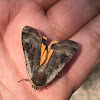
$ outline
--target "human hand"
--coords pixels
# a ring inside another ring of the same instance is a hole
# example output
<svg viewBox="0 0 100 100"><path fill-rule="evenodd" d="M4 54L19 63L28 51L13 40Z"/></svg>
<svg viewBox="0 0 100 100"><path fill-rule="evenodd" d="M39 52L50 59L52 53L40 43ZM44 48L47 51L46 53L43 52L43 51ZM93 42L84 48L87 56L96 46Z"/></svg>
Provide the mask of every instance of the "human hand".
<svg viewBox="0 0 100 100"><path fill-rule="evenodd" d="M52 1L44 0L4 0L0 0L0 99L9 100L16 99L25 100L29 99L30 100L68 100L71 95L83 82L92 70L93 70L100 59L100 17L99 13L100 9L100 1L98 0L64 0L50 0ZM79 48L76 54L69 64L64 69L60 74L61 78L54 80L48 86L47 84L47 89L44 88L35 92L33 92L33 90L29 82L24 82L18 83L18 81L22 79L27 78L26 66L23 52L22 48L21 37L22 28L26 25L28 25L37 29L41 32L42 35L46 35L49 39L50 40L59 40L70 39L75 41L79 44Z"/></svg>

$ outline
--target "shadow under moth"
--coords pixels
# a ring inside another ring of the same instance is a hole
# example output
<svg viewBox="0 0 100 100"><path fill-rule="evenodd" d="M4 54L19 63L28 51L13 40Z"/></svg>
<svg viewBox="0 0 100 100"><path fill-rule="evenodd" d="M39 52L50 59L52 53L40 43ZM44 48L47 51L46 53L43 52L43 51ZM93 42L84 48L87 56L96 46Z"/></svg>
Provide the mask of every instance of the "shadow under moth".
<svg viewBox="0 0 100 100"><path fill-rule="evenodd" d="M30 79L22 79L28 81L30 81L31 80L33 84L34 90L37 90L42 87L46 86L46 84L53 80L62 69L70 60L74 55L76 51L78 48L78 44L75 42L71 40L56 41L52 41L49 45L50 46L47 46L46 41L47 41L47 37L41 36L37 30L36 29L29 26L25 26L22 31L22 44L25 57L26 64L28 73L29 73Z"/></svg>

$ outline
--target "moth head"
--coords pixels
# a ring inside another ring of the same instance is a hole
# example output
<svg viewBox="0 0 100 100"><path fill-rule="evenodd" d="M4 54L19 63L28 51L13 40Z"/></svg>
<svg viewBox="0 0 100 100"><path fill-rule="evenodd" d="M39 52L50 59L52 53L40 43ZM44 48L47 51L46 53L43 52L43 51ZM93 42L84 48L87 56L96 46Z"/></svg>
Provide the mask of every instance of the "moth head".
<svg viewBox="0 0 100 100"><path fill-rule="evenodd" d="M41 87L45 86L46 84L47 78L45 73L43 72L38 71L34 71L34 73L31 80L32 80L34 86L33 86L35 91L36 90L37 90Z"/></svg>

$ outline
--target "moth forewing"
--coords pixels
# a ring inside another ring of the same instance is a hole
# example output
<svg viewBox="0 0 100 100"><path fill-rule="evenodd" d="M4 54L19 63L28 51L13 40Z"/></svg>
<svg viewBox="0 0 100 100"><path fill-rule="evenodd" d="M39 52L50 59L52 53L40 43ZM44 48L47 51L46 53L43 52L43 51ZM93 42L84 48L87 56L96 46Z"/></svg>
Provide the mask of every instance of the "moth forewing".
<svg viewBox="0 0 100 100"><path fill-rule="evenodd" d="M47 75L47 83L48 83L54 79L57 75L63 68L70 60L74 55L78 47L77 43L73 41L69 40L66 40L59 42L52 46L51 45L52 49L54 49L53 53L52 53L51 57L48 62L47 65L46 70L45 68L45 72Z"/></svg>

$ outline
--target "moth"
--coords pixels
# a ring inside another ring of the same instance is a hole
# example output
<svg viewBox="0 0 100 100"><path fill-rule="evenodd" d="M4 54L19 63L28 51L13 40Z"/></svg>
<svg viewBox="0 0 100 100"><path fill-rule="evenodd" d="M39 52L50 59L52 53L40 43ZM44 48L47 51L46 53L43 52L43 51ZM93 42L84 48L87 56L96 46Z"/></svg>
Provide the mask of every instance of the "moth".
<svg viewBox="0 0 100 100"><path fill-rule="evenodd" d="M70 60L74 55L76 51L78 48L78 44L75 42L71 40L65 40L58 42L60 41L52 41L47 47L46 40L47 42L47 37L43 36L41 36L39 32L36 29L29 26L25 26L22 31L22 44L25 57L26 64L28 73L29 73L30 78L33 84L34 90L38 90L38 89L47 85L47 83L48 83L54 79L57 75Z"/></svg>

